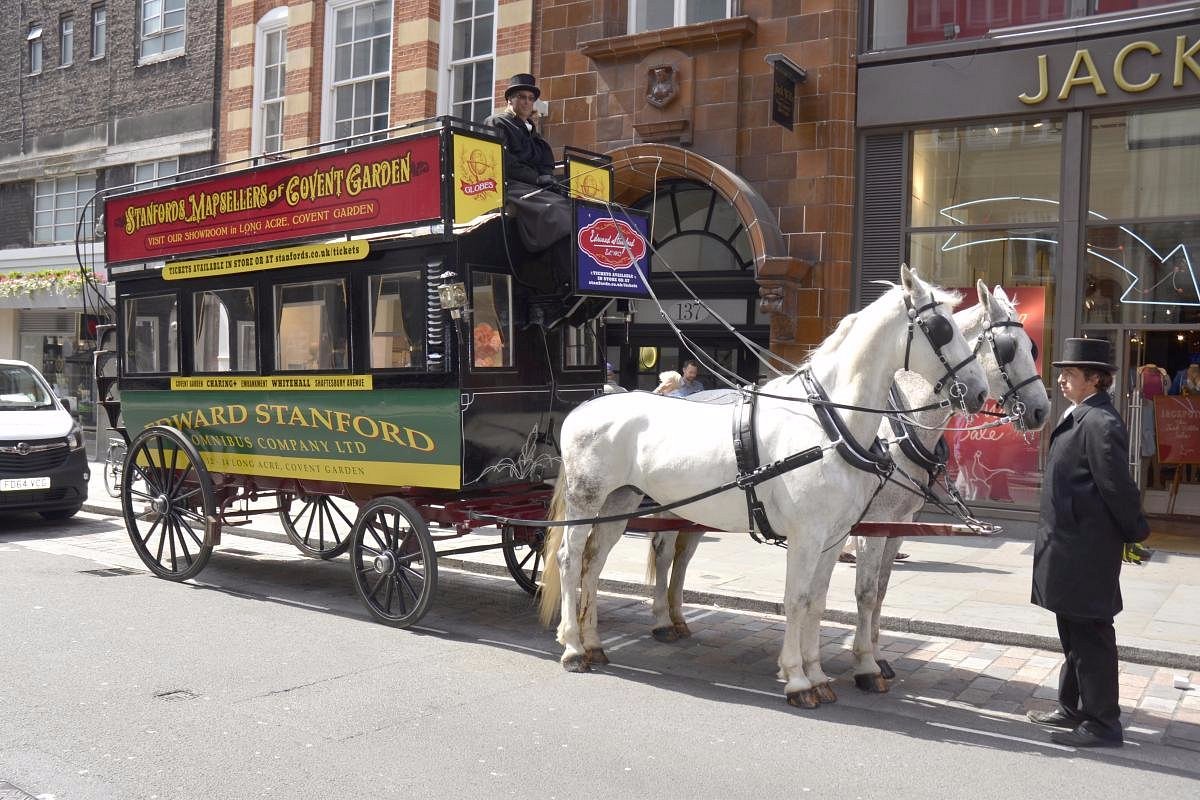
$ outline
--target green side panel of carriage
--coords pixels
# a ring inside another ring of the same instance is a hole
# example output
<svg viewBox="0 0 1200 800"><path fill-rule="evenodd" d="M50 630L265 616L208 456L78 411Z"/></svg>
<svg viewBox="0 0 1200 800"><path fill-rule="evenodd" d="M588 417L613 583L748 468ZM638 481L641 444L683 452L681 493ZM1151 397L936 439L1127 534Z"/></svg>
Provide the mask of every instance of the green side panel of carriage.
<svg viewBox="0 0 1200 800"><path fill-rule="evenodd" d="M458 389L413 388L366 391L124 391L122 409L131 437L150 425L161 424L177 428L195 444L209 472L380 485L459 489L461 485L461 421Z"/></svg>

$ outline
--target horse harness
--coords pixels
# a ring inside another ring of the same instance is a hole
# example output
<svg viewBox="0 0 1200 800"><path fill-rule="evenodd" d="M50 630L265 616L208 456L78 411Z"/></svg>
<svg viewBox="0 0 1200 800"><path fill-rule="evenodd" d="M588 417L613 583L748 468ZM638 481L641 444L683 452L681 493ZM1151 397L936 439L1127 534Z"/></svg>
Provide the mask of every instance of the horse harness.
<svg viewBox="0 0 1200 800"><path fill-rule="evenodd" d="M869 447L864 447L853 435L836 409L827 406L830 397L808 367L796 373L809 397L821 401L812 404L815 413L827 437L833 442L838 453L852 467L879 477L881 487L895 467L890 455L877 436ZM755 472L760 467L755 431L756 391L740 391L733 413L733 445L740 479ZM743 485L746 497L750 536L758 543L784 544L786 538L775 530L770 522L764 505L757 495L754 484Z"/></svg>
<svg viewBox="0 0 1200 800"><path fill-rule="evenodd" d="M1017 393L1025 386L1041 380L1040 374L1035 373L1020 383L1015 384L1006 367L1015 359L1019 346L1017 333L1005 329L1014 328L1023 329L1023 324L1016 320L1004 320L991 323L978 339L973 352L977 354L985 341L989 343L1008 391L999 399L998 404L1002 409L1011 398L1018 399L1013 411L1018 418L1023 417L1023 409ZM1036 343L1030 340L1032 356L1036 363L1038 352Z"/></svg>

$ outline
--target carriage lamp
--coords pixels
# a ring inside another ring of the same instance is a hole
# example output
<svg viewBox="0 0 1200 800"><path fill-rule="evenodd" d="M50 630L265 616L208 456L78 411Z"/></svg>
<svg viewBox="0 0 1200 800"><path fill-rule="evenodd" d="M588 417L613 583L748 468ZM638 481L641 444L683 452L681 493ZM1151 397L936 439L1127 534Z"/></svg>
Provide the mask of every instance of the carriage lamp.
<svg viewBox="0 0 1200 800"><path fill-rule="evenodd" d="M464 282L444 283L438 287L439 302L442 309L450 311L452 317L456 319L460 318L463 310L467 303L467 295Z"/></svg>

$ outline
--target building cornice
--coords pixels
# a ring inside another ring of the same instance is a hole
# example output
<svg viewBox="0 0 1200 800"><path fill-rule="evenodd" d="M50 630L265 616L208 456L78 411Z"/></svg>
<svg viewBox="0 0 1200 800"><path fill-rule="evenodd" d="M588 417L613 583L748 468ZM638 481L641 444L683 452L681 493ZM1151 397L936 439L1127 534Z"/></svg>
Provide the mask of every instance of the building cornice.
<svg viewBox="0 0 1200 800"><path fill-rule="evenodd" d="M613 61L631 56L640 56L660 48L676 48L685 50L701 46L715 46L751 37L755 34L757 26L754 20L747 16L739 16L731 18L588 41L580 44L579 51L595 62Z"/></svg>

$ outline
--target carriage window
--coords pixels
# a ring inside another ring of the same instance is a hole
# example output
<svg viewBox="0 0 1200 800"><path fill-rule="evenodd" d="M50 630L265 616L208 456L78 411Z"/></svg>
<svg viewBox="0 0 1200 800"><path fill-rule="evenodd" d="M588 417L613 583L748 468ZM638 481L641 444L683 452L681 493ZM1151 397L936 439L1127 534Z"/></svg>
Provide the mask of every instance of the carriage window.
<svg viewBox="0 0 1200 800"><path fill-rule="evenodd" d="M511 284L510 276L481 272L472 272L473 341L473 366L483 368L496 368L511 367L513 363L512 351Z"/></svg>
<svg viewBox="0 0 1200 800"><path fill-rule="evenodd" d="M194 298L194 327L195 333L193 367L194 372L254 372L257 367L256 307L253 288L239 288L197 293Z"/></svg>
<svg viewBox="0 0 1200 800"><path fill-rule="evenodd" d="M424 320L425 308L424 285L419 271L373 276L370 282L372 305L371 332L371 367L377 369L424 368Z"/></svg>
<svg viewBox="0 0 1200 800"><path fill-rule="evenodd" d="M142 297L125 300L125 372L129 374L151 374L178 371L178 299L175 294Z"/></svg>
<svg viewBox="0 0 1200 800"><path fill-rule="evenodd" d="M328 280L275 286L275 311L276 325L275 348L275 369L292 371L339 370L348 368L348 330L346 284L344 280Z"/></svg>
<svg viewBox="0 0 1200 800"><path fill-rule="evenodd" d="M565 326L564 331L564 367L578 367L595 366L599 364L599 321L596 317L579 326Z"/></svg>

